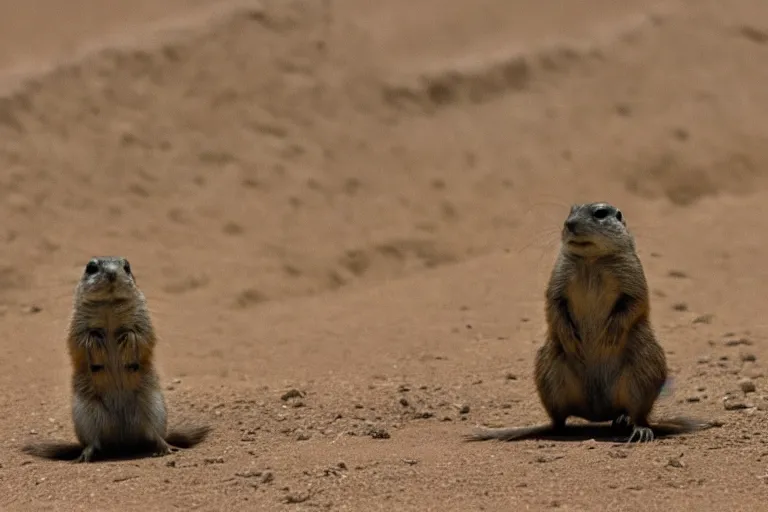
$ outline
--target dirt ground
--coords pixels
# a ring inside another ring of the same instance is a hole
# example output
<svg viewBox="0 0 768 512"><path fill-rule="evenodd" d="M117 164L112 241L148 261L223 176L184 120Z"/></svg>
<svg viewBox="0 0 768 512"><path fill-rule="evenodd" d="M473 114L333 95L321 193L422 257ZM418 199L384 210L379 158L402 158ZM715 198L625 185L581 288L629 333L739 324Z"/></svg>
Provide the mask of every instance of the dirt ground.
<svg viewBox="0 0 768 512"><path fill-rule="evenodd" d="M2 510L500 510L765 510L768 493L768 322L768 238L768 3L762 0L560 1L548 0L416 0L360 1L102 0L1 2L0 7L0 238L6 247L0 262L0 481ZM674 386L655 408L656 418L681 414L723 422L720 428L634 447L613 441L462 443L462 435L481 425L524 425L547 421L532 384L533 357L544 336L543 292L558 246L558 231L571 202L607 200L621 207L634 234L652 291L653 323L667 352ZM64 340L74 285L91 255L126 255L150 303L160 337L158 360L172 423L188 418L214 425L213 435L200 446L165 457L78 465L33 459L18 450L29 439L74 439L70 415L69 365ZM743 378L752 380L755 392L741 392Z"/></svg>

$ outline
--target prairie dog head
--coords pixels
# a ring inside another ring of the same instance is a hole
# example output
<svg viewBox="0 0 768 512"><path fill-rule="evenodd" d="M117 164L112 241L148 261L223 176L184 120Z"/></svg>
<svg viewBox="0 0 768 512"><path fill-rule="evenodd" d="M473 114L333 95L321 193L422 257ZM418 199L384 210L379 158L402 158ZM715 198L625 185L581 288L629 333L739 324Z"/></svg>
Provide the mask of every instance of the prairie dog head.
<svg viewBox="0 0 768 512"><path fill-rule="evenodd" d="M76 291L77 296L80 300L91 301L108 301L135 298L139 292L128 260L123 257L96 257L89 260L85 267Z"/></svg>
<svg viewBox="0 0 768 512"><path fill-rule="evenodd" d="M634 239L627 228L625 219L621 211L617 207L605 202L590 203L573 205L564 223L561 238L562 250L567 253L583 257L598 257L635 251Z"/></svg>

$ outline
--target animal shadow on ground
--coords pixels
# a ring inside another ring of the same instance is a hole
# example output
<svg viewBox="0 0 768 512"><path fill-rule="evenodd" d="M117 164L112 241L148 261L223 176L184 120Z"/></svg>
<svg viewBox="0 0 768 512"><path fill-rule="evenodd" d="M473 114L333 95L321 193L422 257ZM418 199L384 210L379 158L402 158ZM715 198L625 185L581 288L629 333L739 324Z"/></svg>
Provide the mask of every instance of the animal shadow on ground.
<svg viewBox="0 0 768 512"><path fill-rule="evenodd" d="M467 441L479 441L496 440L504 442L509 442L527 440L543 440L568 442L594 440L599 442L622 443L628 442L633 431L632 427L628 425L620 425L593 423L568 424L563 428L556 430L549 425L545 425L525 427L511 427L507 429L480 429L463 437ZM691 433L697 430L702 430L722 426L717 422L697 422L689 429L683 428L678 424L651 424L654 440ZM506 430L509 434L506 438L493 436L493 431L500 432Z"/></svg>

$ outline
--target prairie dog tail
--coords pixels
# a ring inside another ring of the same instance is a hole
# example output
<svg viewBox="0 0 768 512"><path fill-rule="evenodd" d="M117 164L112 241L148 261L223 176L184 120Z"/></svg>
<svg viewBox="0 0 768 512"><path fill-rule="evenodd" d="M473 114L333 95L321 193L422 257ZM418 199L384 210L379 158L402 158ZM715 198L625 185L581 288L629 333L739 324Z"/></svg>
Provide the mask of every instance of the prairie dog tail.
<svg viewBox="0 0 768 512"><path fill-rule="evenodd" d="M523 427L487 428L483 429L479 429L472 433L464 436L464 441L484 441L489 440L508 441L519 440L541 436L551 435L556 433L556 429L551 424L544 424L535 426Z"/></svg>
<svg viewBox="0 0 768 512"><path fill-rule="evenodd" d="M661 419L652 423L651 427L657 436L667 436L703 430L723 426L722 422L716 420L710 421L705 421L687 417L679 416L665 419Z"/></svg>
<svg viewBox="0 0 768 512"><path fill-rule="evenodd" d="M22 448L22 452L31 455L42 458L54 460L72 461L79 457L83 449L80 444L71 442L47 442L27 443Z"/></svg>
<svg viewBox="0 0 768 512"><path fill-rule="evenodd" d="M211 431L211 426L203 425L181 424L171 430L165 437L165 441L171 445L180 448L189 448L198 444L204 440Z"/></svg>

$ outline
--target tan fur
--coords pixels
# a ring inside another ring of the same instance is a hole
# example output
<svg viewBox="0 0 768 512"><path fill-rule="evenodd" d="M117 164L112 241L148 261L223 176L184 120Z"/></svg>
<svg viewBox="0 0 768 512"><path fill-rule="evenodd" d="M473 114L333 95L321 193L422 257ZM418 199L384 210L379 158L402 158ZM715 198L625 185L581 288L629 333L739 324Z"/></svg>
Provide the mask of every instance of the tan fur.
<svg viewBox="0 0 768 512"><path fill-rule="evenodd" d="M131 455L147 451L159 456L169 454L176 447L188 448L202 441L210 430L207 426L186 426L167 433L167 409L154 364L154 351L157 341L144 295L138 287L127 260L119 257L104 257L90 260L75 291L74 305L67 336L67 345L72 367L72 411L75 433L80 444L55 443L33 443L23 447L23 452L42 457L56 459L72 459L78 462L90 462L96 454Z"/></svg>
<svg viewBox="0 0 768 512"><path fill-rule="evenodd" d="M488 429L467 436L468 440L502 439L510 440L563 431L567 418L574 416L593 422L613 421L614 426L632 424L630 440L649 441L655 437L648 418L667 378L666 358L650 324L650 306L648 288L642 265L636 253L634 240L620 211L607 203L573 205L563 228L561 247L546 290L546 307L547 339L536 353L534 378L538 395L551 420L551 424L531 427ZM706 424L694 420L678 419L654 426L668 434L704 428Z"/></svg>

